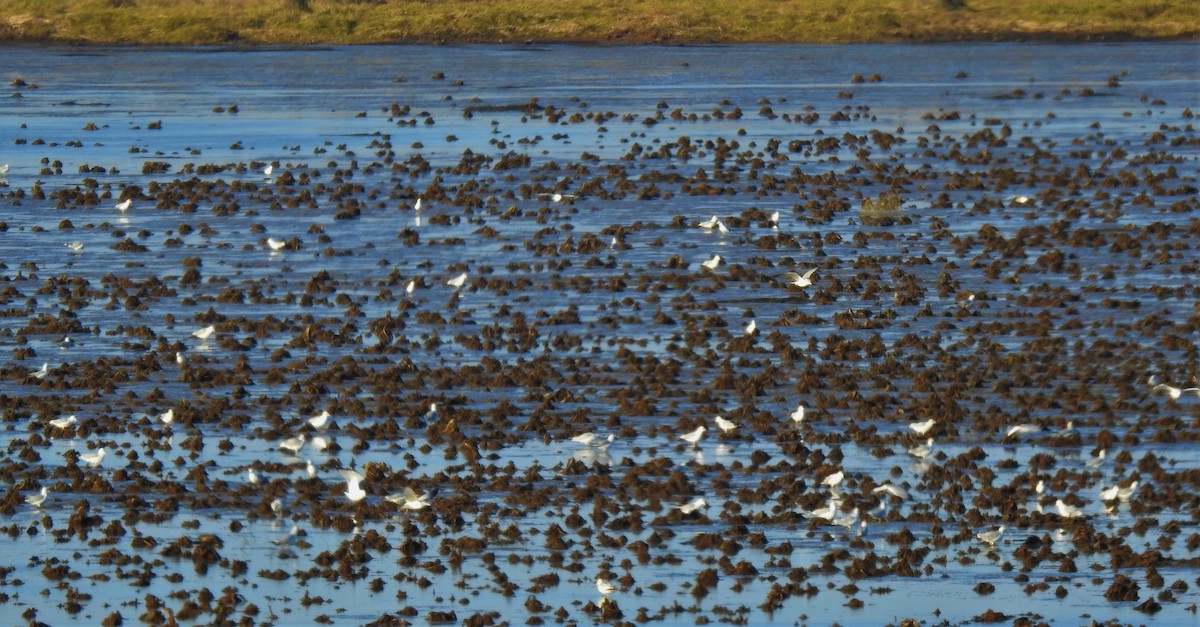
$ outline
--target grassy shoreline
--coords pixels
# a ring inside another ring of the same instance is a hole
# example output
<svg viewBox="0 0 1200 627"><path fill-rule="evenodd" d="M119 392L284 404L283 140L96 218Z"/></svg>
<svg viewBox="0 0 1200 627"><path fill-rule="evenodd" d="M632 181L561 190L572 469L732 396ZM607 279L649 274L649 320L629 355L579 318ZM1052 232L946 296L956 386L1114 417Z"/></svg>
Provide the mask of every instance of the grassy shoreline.
<svg viewBox="0 0 1200 627"><path fill-rule="evenodd" d="M539 0L0 0L0 43L195 45L572 42L577 43L830 43L922 41L1105 41L1200 38L1200 4L1192 0L721 0L682 3L664 0L582 0L572 4Z"/></svg>

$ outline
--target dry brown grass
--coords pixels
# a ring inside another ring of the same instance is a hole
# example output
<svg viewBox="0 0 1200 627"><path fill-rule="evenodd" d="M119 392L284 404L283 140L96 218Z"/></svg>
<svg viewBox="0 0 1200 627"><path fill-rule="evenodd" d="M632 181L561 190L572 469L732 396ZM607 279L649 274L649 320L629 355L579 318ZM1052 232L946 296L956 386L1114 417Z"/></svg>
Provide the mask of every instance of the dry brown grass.
<svg viewBox="0 0 1200 627"><path fill-rule="evenodd" d="M1200 33L1200 4L1192 0L754 0L683 2L660 0L581 0L572 3L523 0L0 0L0 38L12 41L45 41L140 44L478 42L808 42L831 43L905 41L1063 39L1196 38Z"/></svg>

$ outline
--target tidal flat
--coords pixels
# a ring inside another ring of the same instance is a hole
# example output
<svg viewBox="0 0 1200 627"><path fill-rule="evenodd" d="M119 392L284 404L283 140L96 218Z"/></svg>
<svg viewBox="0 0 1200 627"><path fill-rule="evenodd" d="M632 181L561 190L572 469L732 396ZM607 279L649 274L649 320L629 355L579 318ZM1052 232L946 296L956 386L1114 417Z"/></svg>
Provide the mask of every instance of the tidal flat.
<svg viewBox="0 0 1200 627"><path fill-rule="evenodd" d="M1195 624L1200 582L1200 305L1200 226L1197 44L1131 43L1106 45L998 44L812 46L400 46L285 48L0 48L10 93L0 106L0 355L0 615L4 624L843 624Z"/></svg>

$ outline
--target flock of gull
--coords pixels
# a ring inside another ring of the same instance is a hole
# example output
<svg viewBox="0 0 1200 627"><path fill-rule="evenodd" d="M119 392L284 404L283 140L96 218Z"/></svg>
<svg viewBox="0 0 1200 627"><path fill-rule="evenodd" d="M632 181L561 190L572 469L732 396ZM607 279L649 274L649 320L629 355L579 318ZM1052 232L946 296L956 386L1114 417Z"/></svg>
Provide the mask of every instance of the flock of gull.
<svg viewBox="0 0 1200 627"><path fill-rule="evenodd" d="M398 609L377 624L448 623L478 606L472 625L494 619L485 591L533 624L594 620L765 622L820 597L854 611L924 579L966 573L977 605L1009 610L1012 598L1104 600L1148 616L1195 598L1197 482L1187 449L1198 439L1194 286L1197 240L1195 178L1181 167L1196 136L1185 121L1148 132L1141 152L1088 130L1068 147L1039 134L1055 117L1024 123L937 110L916 127L885 129L869 106L842 95L833 115L802 109L777 122L785 99L758 102L763 124L790 124L779 138L705 137L710 122L734 123L752 114L729 102L696 113L662 103L639 115L530 102L486 125L490 150L473 145L454 161L393 140L436 117L397 103L385 108L370 144L309 160L187 165L164 177L150 160L137 183L82 167L80 184L43 185L14 177L13 211L49 205L55 222L3 225L43 257L2 269L11 360L3 370L7 492L0 503L9 539L36 535L104 557L63 566L46 555L29 561L59 586L48 595L96 620L80 599L106 576L142 589L158 576L180 586L166 599L138 594L142 621L254 619L276 590L304 588L304 612L357 581L372 600L394 595ZM581 143L592 134L618 157L592 146L564 159L537 156L537 142ZM180 576L181 562L233 591L222 598ZM0 561L0 603L28 602L5 593L12 577ZM910 200L883 211L868 202L902 193Z"/></svg>

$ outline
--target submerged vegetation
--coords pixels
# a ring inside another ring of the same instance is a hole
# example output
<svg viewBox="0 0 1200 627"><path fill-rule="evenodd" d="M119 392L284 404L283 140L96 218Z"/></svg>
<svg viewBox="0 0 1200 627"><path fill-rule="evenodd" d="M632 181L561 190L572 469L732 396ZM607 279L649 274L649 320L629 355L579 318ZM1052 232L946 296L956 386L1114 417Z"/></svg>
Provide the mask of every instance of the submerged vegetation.
<svg viewBox="0 0 1200 627"><path fill-rule="evenodd" d="M0 39L11 42L49 42L103 44L333 44L483 42L607 42L620 43L787 42L838 43L861 42L1054 39L1069 40L1116 40L1146 38L1195 38L1200 32L1200 5L1192 0L731 0L684 3L664 0L583 0L574 4L539 0L195 0L0 0Z"/></svg>
<svg viewBox="0 0 1200 627"><path fill-rule="evenodd" d="M860 219L864 224L874 226L889 226L897 223L901 217L903 200L899 195L892 192L885 192L876 199L867 198L863 200L860 209Z"/></svg>

